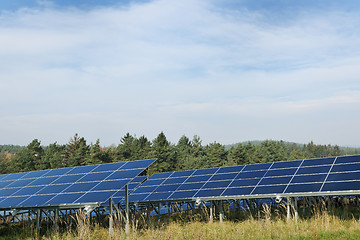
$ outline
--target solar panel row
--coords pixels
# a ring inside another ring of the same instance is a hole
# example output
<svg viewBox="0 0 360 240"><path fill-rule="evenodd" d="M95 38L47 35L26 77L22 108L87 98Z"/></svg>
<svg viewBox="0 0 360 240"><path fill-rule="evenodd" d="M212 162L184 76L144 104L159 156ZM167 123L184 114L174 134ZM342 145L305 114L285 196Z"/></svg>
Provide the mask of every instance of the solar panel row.
<svg viewBox="0 0 360 240"><path fill-rule="evenodd" d="M172 200L191 199L205 197L251 196L271 194L296 193L306 193L319 192L360 190L360 155L352 156L337 157L280 162L216 168L163 173L155 174L143 184L136 189L130 196L130 201L149 201Z"/></svg>
<svg viewBox="0 0 360 240"><path fill-rule="evenodd" d="M47 170L0 175L0 208L46 206L54 206L62 204L104 203L106 203L110 197L122 197L124 186L129 183L130 187L135 187L144 180L144 177L136 177L155 161L155 159L148 160L144 160L103 164Z"/></svg>

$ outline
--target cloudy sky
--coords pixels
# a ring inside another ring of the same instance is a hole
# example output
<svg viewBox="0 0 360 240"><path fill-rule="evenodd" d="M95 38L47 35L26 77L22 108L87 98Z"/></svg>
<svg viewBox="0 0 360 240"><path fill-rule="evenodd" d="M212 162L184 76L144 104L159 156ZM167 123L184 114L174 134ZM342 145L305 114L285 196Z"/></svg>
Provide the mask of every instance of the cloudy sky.
<svg viewBox="0 0 360 240"><path fill-rule="evenodd" d="M359 1L315 0L294 1L276 0L70 0L43 1L26 0L0 0L0 144L13 144L26 145L37 137L44 146L54 142L67 143L76 132L90 143L99 139L102 145L118 144L122 136L129 132L137 136L144 135L153 140L162 130L171 142L175 143L183 135L190 137L198 134L205 144L216 141L225 144L251 140L273 139L306 143L313 141L318 144L336 144L344 146L360 146L360 7Z"/></svg>

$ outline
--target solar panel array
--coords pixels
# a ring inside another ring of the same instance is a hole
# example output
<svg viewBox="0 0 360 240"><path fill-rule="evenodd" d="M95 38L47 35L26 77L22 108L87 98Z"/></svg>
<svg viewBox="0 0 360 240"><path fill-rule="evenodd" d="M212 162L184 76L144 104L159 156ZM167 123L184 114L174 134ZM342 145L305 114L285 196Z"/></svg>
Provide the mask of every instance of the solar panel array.
<svg viewBox="0 0 360 240"><path fill-rule="evenodd" d="M0 208L13 208L43 206L56 206L64 204L75 204L96 203L107 204L109 197L123 197L124 187L127 184L133 188L143 181L145 177L136 177L153 163L155 159L148 160L144 160L112 163L75 167L28 172L0 175Z"/></svg>
<svg viewBox="0 0 360 240"><path fill-rule="evenodd" d="M152 175L148 180L136 189L130 196L130 201L138 202L191 199L211 197L221 197L230 198L234 196L253 197L280 194L319 193L343 191L360 191L360 155L348 156L278 162L215 168L173 172L160 173Z"/></svg>

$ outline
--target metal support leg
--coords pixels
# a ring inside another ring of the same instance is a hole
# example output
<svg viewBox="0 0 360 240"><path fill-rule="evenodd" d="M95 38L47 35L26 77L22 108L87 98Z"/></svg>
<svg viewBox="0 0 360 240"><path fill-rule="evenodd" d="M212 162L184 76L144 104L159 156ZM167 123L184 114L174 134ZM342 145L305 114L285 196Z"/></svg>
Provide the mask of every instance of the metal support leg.
<svg viewBox="0 0 360 240"><path fill-rule="evenodd" d="M298 219L298 210L297 197L294 198L294 203L295 207L294 205L295 212L294 214L295 218L295 221L299 220Z"/></svg>
<svg viewBox="0 0 360 240"><path fill-rule="evenodd" d="M223 211L223 203L221 200L219 203L219 217L220 223L223 223L224 212Z"/></svg>
<svg viewBox="0 0 360 240"><path fill-rule="evenodd" d="M151 214L150 208L150 204L146 206L148 207L146 208L147 212L147 226L149 229L150 225L150 212Z"/></svg>
<svg viewBox="0 0 360 240"><path fill-rule="evenodd" d="M41 215L41 210L39 209L37 209L36 220L36 229L38 233L40 231L40 227Z"/></svg>
<svg viewBox="0 0 360 240"><path fill-rule="evenodd" d="M59 210L57 209L55 209L54 218L54 232L58 232L58 231L59 227L58 229L59 214Z"/></svg>
<svg viewBox="0 0 360 240"><path fill-rule="evenodd" d="M213 201L210 201L210 208L209 213L210 211L209 222L212 223L213 223Z"/></svg>
<svg viewBox="0 0 360 240"><path fill-rule="evenodd" d="M129 212L130 209L129 208L129 197L128 190L128 186L126 183L125 188L125 198L126 210L125 219L126 217L125 229L125 233L128 234L129 234L130 230Z"/></svg>
<svg viewBox="0 0 360 240"><path fill-rule="evenodd" d="M289 221L291 217L290 214L290 203L291 205L290 201L291 201L289 196L288 198L287 196L287 221Z"/></svg>
<svg viewBox="0 0 360 240"><path fill-rule="evenodd" d="M114 223L113 216L113 202L111 197L109 200L109 208L110 206L109 213L109 232L110 236L113 236L114 232L113 223L114 225L113 221Z"/></svg>

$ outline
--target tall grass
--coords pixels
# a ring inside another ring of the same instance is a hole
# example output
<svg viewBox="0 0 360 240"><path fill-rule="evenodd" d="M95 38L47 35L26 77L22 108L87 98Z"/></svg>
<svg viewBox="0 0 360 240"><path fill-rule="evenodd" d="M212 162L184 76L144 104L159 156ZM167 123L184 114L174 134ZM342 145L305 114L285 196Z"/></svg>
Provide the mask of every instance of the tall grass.
<svg viewBox="0 0 360 240"><path fill-rule="evenodd" d="M95 239L104 240L109 239L113 240L128 239L152 240L169 239L177 240L190 239L208 240L217 239L315 239L360 239L360 221L356 218L344 220L326 213L317 214L308 219L302 219L287 221L283 218L271 219L269 214L260 219L250 218L244 221L235 222L231 221L226 221L222 224L218 222L210 223L198 221L193 221L185 223L175 222L171 222L154 227L137 229L133 228L127 236L122 228L116 228L112 236L109 235L108 229L97 225L92 226L85 220L80 218L78 223L80 223L74 231L62 233L54 233L49 236L44 236L40 239ZM28 239L34 239L32 234ZM263 210L268 212L268 209Z"/></svg>
<svg viewBox="0 0 360 240"><path fill-rule="evenodd" d="M63 228L63 230L55 233L51 230L40 236L30 230L18 228L17 231L8 231L8 234L0 234L0 239L34 239L53 240L57 239L70 240L81 239L118 240L122 239L159 240L163 239L174 240L197 239L201 240L224 239L332 239L360 239L360 221L358 217L354 217L344 213L337 215L330 213L323 209L318 209L312 212L311 217L303 216L296 221L293 217L290 221L286 221L285 207L273 209L267 205L263 205L260 209L255 212L245 211L240 212L243 219L233 221L225 220L223 224L217 220L213 223L207 223L205 214L198 213L188 214L182 212L177 215L166 217L160 220L156 217L152 218L150 226L148 228L144 225L134 220L129 234L125 234L121 221L116 221L122 218L115 219L115 225L114 234L110 235L107 227L90 222L88 217L81 213L73 217L74 223L74 227L70 228Z"/></svg>

